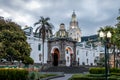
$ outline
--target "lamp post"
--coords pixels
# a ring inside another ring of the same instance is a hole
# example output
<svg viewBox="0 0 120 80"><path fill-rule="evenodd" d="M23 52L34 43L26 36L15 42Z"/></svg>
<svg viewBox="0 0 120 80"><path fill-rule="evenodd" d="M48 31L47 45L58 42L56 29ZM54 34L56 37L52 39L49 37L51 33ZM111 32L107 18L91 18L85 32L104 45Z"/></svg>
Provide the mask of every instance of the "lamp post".
<svg viewBox="0 0 120 80"><path fill-rule="evenodd" d="M105 33L101 31L100 30L99 36L100 38L104 38L105 51L105 80L108 80L108 73L109 69L108 71L109 65L109 60L108 57L109 59L108 47L109 39L111 38L111 34L109 30L107 33Z"/></svg>

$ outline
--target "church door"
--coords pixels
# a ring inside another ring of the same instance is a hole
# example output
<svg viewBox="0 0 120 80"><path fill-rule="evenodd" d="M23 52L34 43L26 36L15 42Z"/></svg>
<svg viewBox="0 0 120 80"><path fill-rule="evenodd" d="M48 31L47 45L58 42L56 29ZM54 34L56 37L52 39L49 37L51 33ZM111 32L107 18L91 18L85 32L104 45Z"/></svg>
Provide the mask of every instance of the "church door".
<svg viewBox="0 0 120 80"><path fill-rule="evenodd" d="M58 66L58 55L59 54L55 53L53 55L53 64L54 66Z"/></svg>

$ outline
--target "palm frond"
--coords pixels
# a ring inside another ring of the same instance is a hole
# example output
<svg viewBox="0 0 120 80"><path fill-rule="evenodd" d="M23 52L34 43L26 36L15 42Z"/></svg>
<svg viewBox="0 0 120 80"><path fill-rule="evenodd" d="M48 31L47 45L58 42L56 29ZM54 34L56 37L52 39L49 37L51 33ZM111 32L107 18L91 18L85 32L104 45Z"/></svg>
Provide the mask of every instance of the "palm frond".
<svg viewBox="0 0 120 80"><path fill-rule="evenodd" d="M49 36L47 35L50 34L52 35L52 29L55 27L50 23L47 21L51 19L49 17L45 18L42 16L40 16L40 20L33 25L36 25L40 24L40 26L36 29L36 33L38 31L39 32L39 36L41 36L43 40L44 39Z"/></svg>
<svg viewBox="0 0 120 80"><path fill-rule="evenodd" d="M36 28L35 33L37 33L37 32L40 28L42 26L40 26Z"/></svg>
<svg viewBox="0 0 120 80"><path fill-rule="evenodd" d="M40 20L44 20L44 17L42 16L40 16Z"/></svg>
<svg viewBox="0 0 120 80"><path fill-rule="evenodd" d="M35 23L34 22L34 26L38 25L39 23L40 25L40 21L39 21Z"/></svg>
<svg viewBox="0 0 120 80"><path fill-rule="evenodd" d="M46 20L44 21L47 21L51 19L48 17L44 19Z"/></svg>

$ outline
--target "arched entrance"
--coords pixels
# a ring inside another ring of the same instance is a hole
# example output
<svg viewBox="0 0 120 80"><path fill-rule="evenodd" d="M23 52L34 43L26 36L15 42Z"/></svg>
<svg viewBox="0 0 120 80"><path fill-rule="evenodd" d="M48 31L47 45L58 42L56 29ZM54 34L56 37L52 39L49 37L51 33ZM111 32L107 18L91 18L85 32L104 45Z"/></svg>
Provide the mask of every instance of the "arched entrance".
<svg viewBox="0 0 120 80"><path fill-rule="evenodd" d="M67 46L65 49L66 62L66 66L72 66L73 58L73 51L71 47Z"/></svg>
<svg viewBox="0 0 120 80"><path fill-rule="evenodd" d="M59 54L55 53L53 55L53 64L54 66L58 66L58 55Z"/></svg>
<svg viewBox="0 0 120 80"><path fill-rule="evenodd" d="M54 51L54 53L52 53L53 62L53 66L58 66L59 56L59 52L58 48L55 48Z"/></svg>

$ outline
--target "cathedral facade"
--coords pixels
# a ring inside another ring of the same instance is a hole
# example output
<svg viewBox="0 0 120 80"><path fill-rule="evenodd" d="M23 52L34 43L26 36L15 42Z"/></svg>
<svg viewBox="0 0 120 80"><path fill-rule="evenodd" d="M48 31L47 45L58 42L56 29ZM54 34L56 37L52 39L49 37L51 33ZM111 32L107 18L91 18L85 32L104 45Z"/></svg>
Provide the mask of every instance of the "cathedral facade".
<svg viewBox="0 0 120 80"><path fill-rule="evenodd" d="M54 66L69 66L76 65L76 43L81 41L81 32L79 27L78 24L75 12L73 12L72 17L70 23L69 29L67 31L65 28L65 24L63 23L61 23L59 29L55 34L55 36L49 39L48 42L48 48L49 46L48 51L48 63L49 63Z"/></svg>
<svg viewBox="0 0 120 80"><path fill-rule="evenodd" d="M69 37L68 34L68 33L65 28L65 26L62 22L62 24L60 24L60 28L59 31L57 31L54 38L50 38L48 41L48 48L49 46L48 51L48 63L49 63L54 66L71 66L73 62L74 64L76 56L75 54L76 52L75 53L76 46L75 48L76 41Z"/></svg>
<svg viewBox="0 0 120 80"><path fill-rule="evenodd" d="M37 63L41 63L48 64L52 66L65 66L82 65L95 65L95 63L94 61L96 57L99 57L99 50L96 49L91 46L87 47L86 48L86 44L83 46L81 46L81 31L78 24L77 18L75 12L73 12L69 26L69 28L67 31L64 23L62 23L60 24L59 29L53 36L45 40L44 49L44 57L42 54L42 39L34 35L33 30L31 27L24 29L25 32L27 37L27 41L30 45L32 49L30 57L33 58L34 62Z"/></svg>

